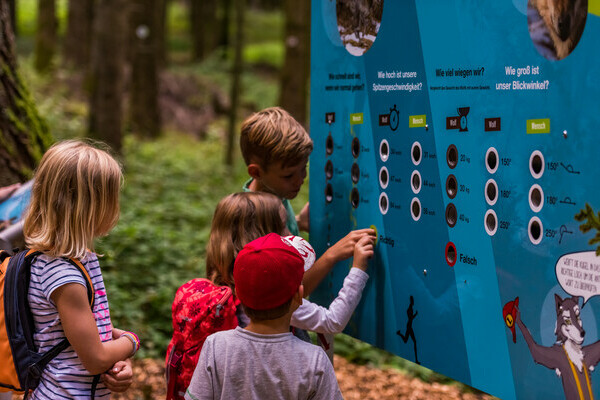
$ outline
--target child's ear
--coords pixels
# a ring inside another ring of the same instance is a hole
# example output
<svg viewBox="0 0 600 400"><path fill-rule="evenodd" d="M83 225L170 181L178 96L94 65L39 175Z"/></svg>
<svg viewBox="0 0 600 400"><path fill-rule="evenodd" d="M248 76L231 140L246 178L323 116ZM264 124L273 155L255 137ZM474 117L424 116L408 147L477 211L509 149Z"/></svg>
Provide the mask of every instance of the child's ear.
<svg viewBox="0 0 600 400"><path fill-rule="evenodd" d="M303 300L304 292L304 286L301 284L298 289L298 290L294 296L294 301L299 305L301 305Z"/></svg>
<svg viewBox="0 0 600 400"><path fill-rule="evenodd" d="M248 165L247 169L248 173L251 177L255 179L259 179L262 171L259 165L254 163L252 163Z"/></svg>

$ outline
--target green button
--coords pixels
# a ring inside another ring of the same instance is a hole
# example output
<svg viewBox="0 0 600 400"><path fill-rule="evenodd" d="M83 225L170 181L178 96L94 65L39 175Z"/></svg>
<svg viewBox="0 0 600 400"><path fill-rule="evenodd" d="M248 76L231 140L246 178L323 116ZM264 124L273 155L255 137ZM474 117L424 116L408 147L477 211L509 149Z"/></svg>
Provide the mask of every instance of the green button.
<svg viewBox="0 0 600 400"><path fill-rule="evenodd" d="M355 114L350 114L350 124L352 125L359 124L363 124L363 113L353 113Z"/></svg>
<svg viewBox="0 0 600 400"><path fill-rule="evenodd" d="M535 134L550 133L550 119L532 119L527 121L527 134Z"/></svg>
<svg viewBox="0 0 600 400"><path fill-rule="evenodd" d="M426 126L426 115L411 115L413 116L409 116L409 127L411 128L424 127Z"/></svg>

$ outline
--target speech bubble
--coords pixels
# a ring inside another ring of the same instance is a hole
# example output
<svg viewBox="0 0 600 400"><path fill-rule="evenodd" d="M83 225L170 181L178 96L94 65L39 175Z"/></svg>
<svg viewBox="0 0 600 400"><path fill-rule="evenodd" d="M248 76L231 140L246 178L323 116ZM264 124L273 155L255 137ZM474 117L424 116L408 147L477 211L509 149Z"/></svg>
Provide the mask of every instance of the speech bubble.
<svg viewBox="0 0 600 400"><path fill-rule="evenodd" d="M558 281L563 290L572 296L581 296L584 300L584 304L593 296L600 295L600 257L596 256L595 251L586 251L567 254L560 257L557 262L555 272Z"/></svg>

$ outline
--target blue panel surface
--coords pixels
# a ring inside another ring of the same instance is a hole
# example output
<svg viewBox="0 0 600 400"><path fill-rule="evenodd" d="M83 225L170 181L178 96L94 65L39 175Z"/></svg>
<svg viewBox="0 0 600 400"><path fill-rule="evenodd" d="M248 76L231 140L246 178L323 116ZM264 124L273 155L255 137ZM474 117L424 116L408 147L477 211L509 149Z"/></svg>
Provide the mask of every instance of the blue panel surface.
<svg viewBox="0 0 600 400"><path fill-rule="evenodd" d="M33 179L23 185L18 189L7 199L0 203L0 221L8 221L15 222L23 218L26 209L29 203L31 195L31 188L33 184Z"/></svg>
<svg viewBox="0 0 600 400"><path fill-rule="evenodd" d="M600 1L518 0L480 1L446 0L312 0L310 133L315 145L310 161L310 239L319 255L353 229L375 226L378 236L375 255L368 270L370 277L362 300L346 330L351 335L504 399L555 399L600 397L600 379L594 371L600 357L599 327L600 259L594 253L596 247L588 243L596 231L582 232L575 215L588 204L597 212L600 208L600 169L597 165L596 143L600 122ZM351 261L339 263L310 298L326 306L338 293ZM571 30L563 31L567 15Z"/></svg>

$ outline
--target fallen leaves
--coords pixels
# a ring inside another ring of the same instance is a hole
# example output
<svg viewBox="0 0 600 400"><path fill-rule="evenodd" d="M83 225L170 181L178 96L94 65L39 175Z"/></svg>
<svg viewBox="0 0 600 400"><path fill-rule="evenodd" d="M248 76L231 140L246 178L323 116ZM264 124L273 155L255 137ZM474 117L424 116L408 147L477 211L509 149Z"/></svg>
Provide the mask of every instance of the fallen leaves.
<svg viewBox="0 0 600 400"><path fill-rule="evenodd" d="M334 364L337 378L345 400L396 400L400 399L413 400L425 399L430 400L490 400L494 398L488 395L472 393L463 393L457 386L425 382L394 369L381 369L353 364L341 357L335 355ZM164 360L143 359L134 361L134 368L135 383L125 394L114 394L112 398L116 400L142 400L166 399L166 384L164 376Z"/></svg>
<svg viewBox="0 0 600 400"><path fill-rule="evenodd" d="M472 393L463 393L458 386L435 383L428 383L394 369L381 369L353 364L341 357L336 355L334 359L335 370L339 385L345 400L478 400L491 400L495 398L487 394ZM166 396L166 388L164 360L148 359L134 360L133 366L134 372L134 382L128 391L124 393L115 393L111 396L113 400L164 400ZM13 400L22 398L14 396Z"/></svg>

